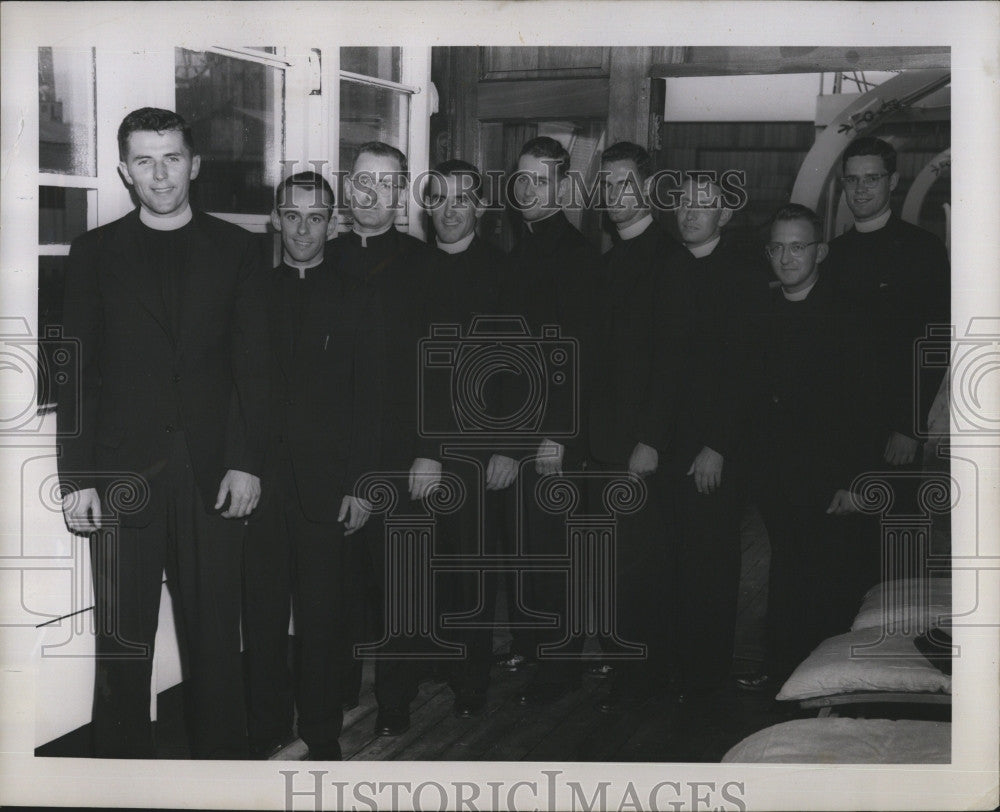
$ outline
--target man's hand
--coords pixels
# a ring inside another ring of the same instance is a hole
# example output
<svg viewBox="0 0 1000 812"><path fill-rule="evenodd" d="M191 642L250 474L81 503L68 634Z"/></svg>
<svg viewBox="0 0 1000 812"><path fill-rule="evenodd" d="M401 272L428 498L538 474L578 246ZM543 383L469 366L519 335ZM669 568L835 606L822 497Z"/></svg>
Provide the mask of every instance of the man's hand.
<svg viewBox="0 0 1000 812"><path fill-rule="evenodd" d="M827 514L838 515L845 515L857 512L858 508L850 491L843 489L838 489L826 511Z"/></svg>
<svg viewBox="0 0 1000 812"><path fill-rule="evenodd" d="M641 442L638 442L632 452L628 462L628 471L631 473L641 477L647 476L655 472L658 466L658 450Z"/></svg>
<svg viewBox="0 0 1000 812"><path fill-rule="evenodd" d="M493 454L489 461L486 473L486 490L503 490L510 486L516 478L517 472L517 462L512 458L499 454Z"/></svg>
<svg viewBox="0 0 1000 812"><path fill-rule="evenodd" d="M220 485L214 510L219 510L225 503L228 495L230 500L229 507L220 515L225 518L242 518L248 516L258 504L261 492L260 481L259 477L245 472L230 469L225 474Z"/></svg>
<svg viewBox="0 0 1000 812"><path fill-rule="evenodd" d="M915 439L894 431L891 432L886 445L883 458L888 464L896 466L910 464L914 461L919 445L919 441Z"/></svg>
<svg viewBox="0 0 1000 812"><path fill-rule="evenodd" d="M417 500L425 498L428 492L439 484L441 479L442 466L439 461L426 458L415 458L409 473L409 490L411 499Z"/></svg>
<svg viewBox="0 0 1000 812"><path fill-rule="evenodd" d="M371 502L347 494L342 501L337 519L338 522L344 522L345 528L345 536L351 535L365 525L369 518L372 507Z"/></svg>
<svg viewBox="0 0 1000 812"><path fill-rule="evenodd" d="M723 456L705 445L696 457L686 474L694 476L694 480L698 493L704 495L712 494L722 484Z"/></svg>
<svg viewBox="0 0 1000 812"><path fill-rule="evenodd" d="M73 533L86 535L101 528L101 504L96 488L88 488L68 493L63 497L62 506L66 526Z"/></svg>
<svg viewBox="0 0 1000 812"><path fill-rule="evenodd" d="M539 447L535 465L536 471L539 475L556 474L562 474L562 465L564 450L564 446L556 442L546 438L541 442Z"/></svg>

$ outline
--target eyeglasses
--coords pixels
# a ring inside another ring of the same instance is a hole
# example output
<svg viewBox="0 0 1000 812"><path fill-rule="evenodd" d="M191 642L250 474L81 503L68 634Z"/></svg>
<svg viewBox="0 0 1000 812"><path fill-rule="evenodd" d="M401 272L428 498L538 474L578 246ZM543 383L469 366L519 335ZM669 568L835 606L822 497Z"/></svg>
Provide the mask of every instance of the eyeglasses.
<svg viewBox="0 0 1000 812"><path fill-rule="evenodd" d="M364 172L352 177L352 181L356 186L367 189L371 189L381 194L389 194L393 188L401 187L403 183L396 183L394 179L391 175L384 175L376 181L375 176L371 173Z"/></svg>
<svg viewBox="0 0 1000 812"><path fill-rule="evenodd" d="M797 259L801 257L807 247L817 244L821 241L818 240L807 243L802 242L784 243L773 242L765 244L764 249L767 256L772 259L780 258L786 248L793 258Z"/></svg>
<svg viewBox="0 0 1000 812"><path fill-rule="evenodd" d="M842 184L845 188L854 189L860 184L867 188L874 188L883 178L887 177L890 173L885 172L881 173L876 173L866 174L862 176L852 175L844 176L840 179Z"/></svg>

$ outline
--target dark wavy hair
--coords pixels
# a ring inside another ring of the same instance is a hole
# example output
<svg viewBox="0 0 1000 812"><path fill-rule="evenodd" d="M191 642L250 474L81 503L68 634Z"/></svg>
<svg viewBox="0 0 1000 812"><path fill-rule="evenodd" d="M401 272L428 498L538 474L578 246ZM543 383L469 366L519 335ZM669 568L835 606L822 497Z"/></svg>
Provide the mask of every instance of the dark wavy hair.
<svg viewBox="0 0 1000 812"><path fill-rule="evenodd" d="M172 111L158 108L146 107L132 111L124 118L119 127L117 136L120 160L126 160L129 136L134 132L141 131L150 131L160 133L175 131L181 132L184 143L192 154L197 154L190 126L183 117Z"/></svg>

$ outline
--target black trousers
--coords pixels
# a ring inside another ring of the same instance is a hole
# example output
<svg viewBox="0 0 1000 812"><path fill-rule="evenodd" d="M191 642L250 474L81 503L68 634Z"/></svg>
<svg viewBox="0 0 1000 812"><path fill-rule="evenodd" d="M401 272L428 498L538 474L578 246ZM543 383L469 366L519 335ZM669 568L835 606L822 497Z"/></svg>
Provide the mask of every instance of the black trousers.
<svg viewBox="0 0 1000 812"><path fill-rule="evenodd" d="M509 491L486 491L484 461L463 458L446 460L444 470L461 478L466 494L465 501L456 512L439 516L437 528L438 554L453 560L463 568L435 572L435 594L440 597L436 618L439 638L464 647L464 657L448 664L449 683L456 694L467 692L485 692L488 688L493 660L493 639L498 591L508 571L477 569L477 559L484 555L493 556L513 553L508 544L507 527L513 507L513 494ZM462 625L445 625L442 621L445 617Z"/></svg>
<svg viewBox="0 0 1000 812"><path fill-rule="evenodd" d="M813 648L828 637L847 632L865 592L879 581L879 534L877 518L859 515L833 516L825 513L825 506L796 505L769 493L757 500L767 531L771 549L766 630L767 670L775 676L785 676L807 657Z"/></svg>
<svg viewBox="0 0 1000 812"><path fill-rule="evenodd" d="M92 537L91 546L96 618L96 674L92 725L96 756L110 758L150 758L156 756L149 711L153 656L164 570L171 595L186 683L193 755L198 758L240 758L246 756L246 725L240 645L240 611L243 522L208 513L194 481L184 434L178 431L164 467L151 482L150 524L140 527L109 525Z"/></svg>
<svg viewBox="0 0 1000 812"><path fill-rule="evenodd" d="M666 582L667 590L660 612L664 627L668 629L682 690L695 692L711 690L725 686L730 675L734 647L741 559L740 524L745 507L747 490L745 474L736 461L727 460L724 466L722 484L713 494L703 495L697 492L693 476L688 476L675 469L664 477L670 509L671 563L672 577Z"/></svg>

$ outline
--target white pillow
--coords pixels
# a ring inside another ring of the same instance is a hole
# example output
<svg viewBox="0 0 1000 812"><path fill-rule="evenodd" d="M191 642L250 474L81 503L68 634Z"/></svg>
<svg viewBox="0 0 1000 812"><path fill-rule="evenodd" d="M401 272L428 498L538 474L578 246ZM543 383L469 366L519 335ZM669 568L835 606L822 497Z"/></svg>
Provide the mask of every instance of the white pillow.
<svg viewBox="0 0 1000 812"><path fill-rule="evenodd" d="M903 579L879 584L869 590L851 627L851 631L868 628L895 628L897 633L921 633L932 627L939 626L951 614L952 582L951 577L931 577L920 579Z"/></svg>
<svg viewBox="0 0 1000 812"><path fill-rule="evenodd" d="M745 738L726 753L721 762L760 763L841 763L896 764L947 763L951 761L951 724L947 722L907 720L878 720L843 718L823 718L788 721L763 729Z"/></svg>
<svg viewBox="0 0 1000 812"><path fill-rule="evenodd" d="M895 635L883 637L882 628L868 628L833 637L822 642L792 674L782 687L777 696L777 700L800 700L815 697L855 692L883 691L892 692L951 692L951 678L930 664L914 645L914 638Z"/></svg>

